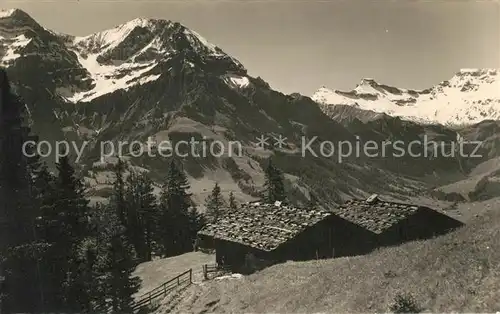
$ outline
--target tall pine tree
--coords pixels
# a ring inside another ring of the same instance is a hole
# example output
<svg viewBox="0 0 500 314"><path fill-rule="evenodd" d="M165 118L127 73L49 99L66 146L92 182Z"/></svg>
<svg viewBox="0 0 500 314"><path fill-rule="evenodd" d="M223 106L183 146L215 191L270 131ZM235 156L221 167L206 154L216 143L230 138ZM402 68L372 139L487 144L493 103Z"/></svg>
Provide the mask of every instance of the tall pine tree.
<svg viewBox="0 0 500 314"><path fill-rule="evenodd" d="M156 235L156 227L159 216L158 207L156 203L156 199L153 193L153 183L146 174L142 173L131 172L130 176L127 179L126 201L128 206L128 216L127 233L130 240L133 244L140 260L147 261L151 261Z"/></svg>
<svg viewBox="0 0 500 314"><path fill-rule="evenodd" d="M65 236L69 238L68 246L69 266L65 283L65 298L66 304L69 310L81 311L87 308L90 301L85 289L87 283L83 279L82 272L84 265L79 253L81 242L85 239L90 236L89 223L89 202L85 197L85 191L83 182L76 175L74 169L71 165L68 157L63 157L57 165L59 173L57 183L57 190L60 191L60 205L65 207L67 210L62 209L65 226Z"/></svg>
<svg viewBox="0 0 500 314"><path fill-rule="evenodd" d="M270 158L268 164L265 170L264 198L267 203L273 203L277 201L285 201L286 197L284 185L284 178L283 174L273 163Z"/></svg>
<svg viewBox="0 0 500 314"><path fill-rule="evenodd" d="M206 216L203 214L198 212L196 207L191 207L189 211L189 222L190 238L193 239L193 251L196 251L197 249L198 242L197 233L206 225L207 221Z"/></svg>
<svg viewBox="0 0 500 314"><path fill-rule="evenodd" d="M160 198L161 215L162 215L160 228L164 231L161 234L163 254L168 256L179 255L192 249L193 238L190 229L189 208L192 206L191 195L188 191L190 187L186 176L173 158L170 164L166 182Z"/></svg>
<svg viewBox="0 0 500 314"><path fill-rule="evenodd" d="M128 313L132 313L131 307L133 304L133 295L138 291L140 284L140 279L131 275L135 269L135 251L133 247L127 239L125 228L119 221L115 208L111 206L103 206L100 211L97 218L96 225L98 232L96 245L97 247L97 259L93 266L94 271L98 274L96 281L96 294L95 311L97 312Z"/></svg>
<svg viewBox="0 0 500 314"><path fill-rule="evenodd" d="M236 200L232 191L231 191L229 195L229 208L233 210L237 209L238 206Z"/></svg>
<svg viewBox="0 0 500 314"><path fill-rule="evenodd" d="M64 296L61 287L65 278L65 274L60 267L60 260L54 254L56 244L61 238L61 234L54 229L60 225L59 216L57 213L55 203L59 197L56 190L56 177L51 174L45 165L38 172L35 182L35 187L34 191L36 196L37 204L40 210L40 218L37 227L38 236L49 246L42 259L42 267L43 269L42 280L44 288L44 310L49 311L57 311L64 308Z"/></svg>
<svg viewBox="0 0 500 314"><path fill-rule="evenodd" d="M127 226L127 206L125 198L126 188L124 175L127 168L126 164L119 157L117 163L114 168L115 180L113 187L113 193L110 200L111 203L115 209L118 218L120 222L123 226Z"/></svg>
<svg viewBox="0 0 500 314"><path fill-rule="evenodd" d="M53 301L55 306L62 310L69 311L81 311L87 308L90 301L84 290L85 282L81 279L82 262L80 258L79 249L82 241L90 236L88 221L89 221L89 205L84 193L84 187L82 181L77 177L68 157L63 157L56 165L58 174L53 183L53 189L46 193L44 206L42 206L42 227L45 241L51 245L46 260L49 270L51 284Z"/></svg>
<svg viewBox="0 0 500 314"><path fill-rule="evenodd" d="M220 186L216 183L210 195L207 197L206 202L206 216L210 223L214 223L214 222L218 221L222 211L225 204L224 200L222 196Z"/></svg>

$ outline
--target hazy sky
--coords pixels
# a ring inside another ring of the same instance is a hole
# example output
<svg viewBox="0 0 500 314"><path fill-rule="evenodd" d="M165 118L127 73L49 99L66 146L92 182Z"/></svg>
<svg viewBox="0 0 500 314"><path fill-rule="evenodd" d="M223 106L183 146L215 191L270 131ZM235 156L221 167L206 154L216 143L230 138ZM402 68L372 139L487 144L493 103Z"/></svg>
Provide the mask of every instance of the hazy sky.
<svg viewBox="0 0 500 314"><path fill-rule="evenodd" d="M271 84L274 88L286 93L297 92L309 95L323 85L336 89L352 89L364 77L371 77L382 83L409 88L426 88L450 77L461 68L493 67L500 68L500 1L390 1L351 0L339 1L290 0L272 1L239 0L225 1L211 0L195 1L189 0L171 1L123 0L93 1L89 0L21 1L0 0L1 8L20 8L27 12L45 27L75 35L84 35L111 27L137 17L163 18L181 22L241 61L253 76L260 76Z"/></svg>

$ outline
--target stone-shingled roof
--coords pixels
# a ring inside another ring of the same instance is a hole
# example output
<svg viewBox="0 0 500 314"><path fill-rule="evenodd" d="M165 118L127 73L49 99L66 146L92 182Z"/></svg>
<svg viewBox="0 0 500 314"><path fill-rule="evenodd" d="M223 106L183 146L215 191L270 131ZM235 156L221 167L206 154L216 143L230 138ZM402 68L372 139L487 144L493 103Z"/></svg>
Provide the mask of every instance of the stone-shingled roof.
<svg viewBox="0 0 500 314"><path fill-rule="evenodd" d="M198 234L213 237L217 239L225 240L235 242L265 251L272 251L307 228L321 221L332 214L331 212L316 210L295 208L295 207L273 204L247 203L234 210L227 209L219 220L215 223L206 225Z"/></svg>
<svg viewBox="0 0 500 314"><path fill-rule="evenodd" d="M392 202L380 200L376 194L365 200L349 200L337 208L332 209L335 214L370 231L379 234L383 232L392 226L415 213L420 207L415 205Z"/></svg>

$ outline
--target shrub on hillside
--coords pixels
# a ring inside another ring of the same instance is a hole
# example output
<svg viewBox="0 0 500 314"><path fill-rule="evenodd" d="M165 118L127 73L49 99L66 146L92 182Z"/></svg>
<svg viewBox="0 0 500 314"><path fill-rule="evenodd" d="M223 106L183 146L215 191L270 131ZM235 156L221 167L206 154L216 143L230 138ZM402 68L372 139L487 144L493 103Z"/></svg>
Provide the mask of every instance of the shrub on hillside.
<svg viewBox="0 0 500 314"><path fill-rule="evenodd" d="M422 308L418 305L414 297L410 294L397 294L394 300L394 302L390 307L390 311L393 313L418 313L422 312Z"/></svg>

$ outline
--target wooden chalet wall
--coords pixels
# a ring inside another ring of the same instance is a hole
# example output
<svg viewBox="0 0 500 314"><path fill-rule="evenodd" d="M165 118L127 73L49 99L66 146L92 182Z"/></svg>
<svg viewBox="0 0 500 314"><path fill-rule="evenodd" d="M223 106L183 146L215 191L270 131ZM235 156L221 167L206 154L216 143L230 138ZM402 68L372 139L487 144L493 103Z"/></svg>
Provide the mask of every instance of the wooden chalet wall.
<svg viewBox="0 0 500 314"><path fill-rule="evenodd" d="M377 246L392 246L401 244L409 241L429 239L441 235L445 234L459 227L463 226L463 223L435 210L425 207L419 207L418 211L386 230L377 237Z"/></svg>
<svg viewBox="0 0 500 314"><path fill-rule="evenodd" d="M375 238L373 233L355 224L334 215L332 215L315 225L306 229L296 237L285 243L276 250L278 255L283 257L286 260L310 260L318 258L328 258L346 256L362 255L370 251L373 247Z"/></svg>

